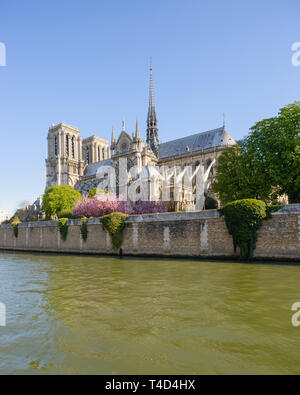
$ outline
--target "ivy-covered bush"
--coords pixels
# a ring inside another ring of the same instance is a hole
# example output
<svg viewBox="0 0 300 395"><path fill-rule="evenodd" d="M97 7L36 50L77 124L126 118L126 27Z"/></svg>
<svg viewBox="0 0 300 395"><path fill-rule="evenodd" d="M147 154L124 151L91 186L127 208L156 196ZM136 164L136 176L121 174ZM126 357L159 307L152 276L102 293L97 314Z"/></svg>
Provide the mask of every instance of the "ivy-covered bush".
<svg viewBox="0 0 300 395"><path fill-rule="evenodd" d="M11 225L12 225L13 229L14 235L17 239L18 236L18 229L19 231L18 227L21 221L20 220L17 216L16 216L13 221Z"/></svg>
<svg viewBox="0 0 300 395"><path fill-rule="evenodd" d="M82 217L82 221L80 230L81 232L82 238L85 242L87 240L88 234L88 226L87 228L88 219L86 217Z"/></svg>
<svg viewBox="0 0 300 395"><path fill-rule="evenodd" d="M104 216L100 219L104 229L108 231L111 237L112 241L112 246L114 251L118 251L121 248L123 240L123 232L126 226L126 222L125 222L128 218L129 216L123 213L119 212L115 212Z"/></svg>
<svg viewBox="0 0 300 395"><path fill-rule="evenodd" d="M278 204L273 204L275 205L268 205L266 208L266 210L267 218L271 218L272 217L272 213L279 211L283 206Z"/></svg>
<svg viewBox="0 0 300 395"><path fill-rule="evenodd" d="M58 221L59 229L61 236L64 241L66 241L68 233L68 226L67 221L68 223L68 218L60 218Z"/></svg>
<svg viewBox="0 0 300 395"><path fill-rule="evenodd" d="M266 204L262 201L254 199L245 199L241 200L238 200L228 204L223 208L219 210L220 214L225 217L225 221L229 232L233 238L234 248L235 252L237 247L240 247L240 258L249 260L253 258L253 253L256 247L257 237L257 233L261 226L262 226L263 220L267 218Z"/></svg>
<svg viewBox="0 0 300 395"><path fill-rule="evenodd" d="M76 219L80 219L80 217L73 215L72 209L65 209L61 211L57 214L57 215L59 219L61 218Z"/></svg>

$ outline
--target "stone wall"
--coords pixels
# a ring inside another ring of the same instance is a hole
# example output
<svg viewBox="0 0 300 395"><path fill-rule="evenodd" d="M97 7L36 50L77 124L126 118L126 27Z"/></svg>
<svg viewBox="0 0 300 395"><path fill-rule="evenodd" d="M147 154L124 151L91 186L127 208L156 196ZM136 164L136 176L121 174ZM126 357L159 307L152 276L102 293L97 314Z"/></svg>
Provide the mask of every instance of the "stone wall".
<svg viewBox="0 0 300 395"><path fill-rule="evenodd" d="M234 258L232 238L229 234L224 221L215 210L200 212L153 214L130 217L128 221L129 225L124 232L124 241L122 247L123 255L196 257L203 258ZM30 251L97 254L113 254L110 236L103 228L98 219L90 219L88 225L88 238L86 242L82 240L80 229L81 220L70 220L67 241L62 241L56 221L43 222L23 223L19 225L19 234L17 239L10 225L0 225L0 249ZM274 214L272 219L265 221L260 231L255 255L257 259L300 261L300 205L289 205L279 212Z"/></svg>

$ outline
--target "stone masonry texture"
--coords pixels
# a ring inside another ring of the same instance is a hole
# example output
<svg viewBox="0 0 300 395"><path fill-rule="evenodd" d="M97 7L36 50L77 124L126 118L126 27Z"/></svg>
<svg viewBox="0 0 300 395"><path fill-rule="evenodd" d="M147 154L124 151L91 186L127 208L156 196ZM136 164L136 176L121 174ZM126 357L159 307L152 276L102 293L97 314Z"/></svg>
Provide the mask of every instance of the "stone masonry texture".
<svg viewBox="0 0 300 395"><path fill-rule="evenodd" d="M122 247L123 255L146 256L161 256L211 258L234 258L238 255L234 253L232 238L227 229L224 219L219 217L218 211L213 210L201 212L153 214L136 216L131 216L128 220L128 226L124 232L124 238ZM19 224L19 238L15 238L11 225L0 225L0 249L7 250L86 254L116 254L112 249L110 237L98 219L91 219L88 223L88 240L83 242L80 231L81 220L69 220L68 236L66 242L61 239L56 221L25 223ZM266 220L259 232L257 245L254 255L256 259L284 261L300 261L300 205L290 205L273 215L272 219Z"/></svg>

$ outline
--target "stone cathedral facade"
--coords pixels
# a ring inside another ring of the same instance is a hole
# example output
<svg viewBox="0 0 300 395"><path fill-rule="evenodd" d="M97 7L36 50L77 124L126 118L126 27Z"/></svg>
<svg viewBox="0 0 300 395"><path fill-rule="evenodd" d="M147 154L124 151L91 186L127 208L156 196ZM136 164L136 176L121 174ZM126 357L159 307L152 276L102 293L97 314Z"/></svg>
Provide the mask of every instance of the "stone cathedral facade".
<svg viewBox="0 0 300 395"><path fill-rule="evenodd" d="M155 166L183 167L188 165L195 168L201 164L207 169L213 161L216 165L219 156L227 146L236 144L235 140L227 133L225 126L208 131L194 134L178 139L163 143L159 143L158 124L154 100L152 76L152 68L150 74L150 92L147 125L146 142L141 137L138 121L137 120L135 132L131 134L126 131L124 120L121 133L116 140L113 128L111 142L95 135L83 140L78 129L63 123L51 126L48 135L48 156L46 160L47 176L46 186L69 185L84 194L88 194L90 190L98 186L100 180L96 176L101 167L114 166L118 179L118 166L120 158L127 158L128 169L133 166L137 166L141 174L150 180ZM215 175L215 167L212 167L210 173L210 183ZM182 209L182 206L175 205L173 209ZM129 175L127 183L131 182Z"/></svg>

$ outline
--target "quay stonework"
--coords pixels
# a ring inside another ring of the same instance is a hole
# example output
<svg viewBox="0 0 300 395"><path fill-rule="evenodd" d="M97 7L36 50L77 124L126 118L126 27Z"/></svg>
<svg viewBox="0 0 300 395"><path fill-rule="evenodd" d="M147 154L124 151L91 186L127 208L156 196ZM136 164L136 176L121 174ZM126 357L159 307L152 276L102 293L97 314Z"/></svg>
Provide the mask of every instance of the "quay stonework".
<svg viewBox="0 0 300 395"><path fill-rule="evenodd" d="M129 226L125 229L122 250L123 255L132 256L141 256L217 258L235 258L238 254L234 254L232 238L227 229L224 219L219 217L217 210L207 210L209 211L175 213L153 214L129 217L128 222ZM81 220L69 220L67 240L63 241L56 221L48 221L25 223L19 225L18 237L15 236L11 225L0 225L0 249L5 250L39 252L109 255L117 254L112 250L111 238L98 219L90 219L88 223L88 240L83 241L80 230ZM285 205L281 210L273 214L272 218L265 221L259 232L257 246L253 257L259 260L300 261L300 204Z"/></svg>

